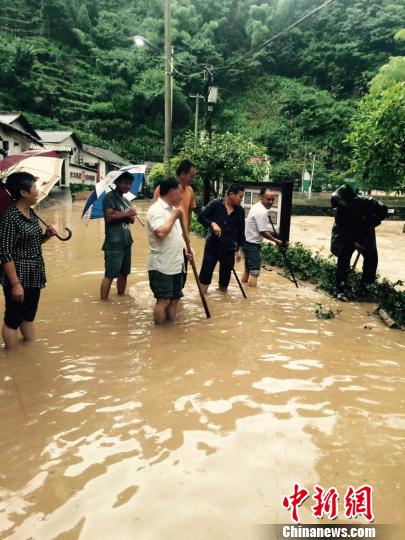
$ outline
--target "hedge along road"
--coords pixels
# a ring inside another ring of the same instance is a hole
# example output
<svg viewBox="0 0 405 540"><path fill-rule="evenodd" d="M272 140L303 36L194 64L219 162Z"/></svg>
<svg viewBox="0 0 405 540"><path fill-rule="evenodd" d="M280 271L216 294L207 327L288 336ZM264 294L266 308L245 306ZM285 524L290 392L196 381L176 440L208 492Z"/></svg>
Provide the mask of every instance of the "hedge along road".
<svg viewBox="0 0 405 540"><path fill-rule="evenodd" d="M243 299L234 281L227 297L214 290L208 296L212 319L206 319L191 275L187 283L182 311L175 326L156 328L152 322L153 301L145 271L147 256L146 231L137 224L134 228L133 267L128 296L118 299L113 289L110 303L101 303L98 298L103 269L102 245L104 223L97 221L85 226L80 223L81 202L44 208L41 215L61 228L71 226L75 234L70 242L50 241L44 248L49 282L42 297L37 321L38 341L28 346L20 346L14 355L0 350L0 460L1 464L0 538L69 539L188 539L192 530L199 539L254 538L253 524L290 522L289 512L281 507L282 496L291 494L295 482L312 490L316 483L326 488L337 487L342 499L349 484L356 488L367 483L373 486L376 523L402 523L405 516L402 457L405 434L405 417L402 400L404 333L389 329L367 313L367 304L337 305L334 300L303 283L298 290L275 271L262 273L259 288ZM318 320L314 312L317 302L342 312L333 320ZM309 511L313 501L308 501L299 509L302 522L315 522ZM192 238L198 266L201 262L202 240Z"/></svg>

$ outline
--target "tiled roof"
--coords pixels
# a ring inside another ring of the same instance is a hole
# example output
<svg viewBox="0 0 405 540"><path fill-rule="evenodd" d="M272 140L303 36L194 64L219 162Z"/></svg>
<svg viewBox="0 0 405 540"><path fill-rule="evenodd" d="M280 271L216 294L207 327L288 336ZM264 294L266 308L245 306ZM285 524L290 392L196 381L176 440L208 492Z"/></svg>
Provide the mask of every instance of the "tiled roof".
<svg viewBox="0 0 405 540"><path fill-rule="evenodd" d="M12 112L9 113L1 111L0 114L0 122L6 123L9 124L13 122L15 120L20 116L20 113L16 113Z"/></svg>
<svg viewBox="0 0 405 540"><path fill-rule="evenodd" d="M32 138L39 138L38 134L29 122L21 112L9 111L0 111L0 122L10 125L12 127L16 127L11 125L13 122L18 121L22 125L23 129L18 131L29 134Z"/></svg>
<svg viewBox="0 0 405 540"><path fill-rule="evenodd" d="M57 144L62 142L69 137L73 135L73 131L46 131L38 130L38 133L44 143L55 143Z"/></svg>
<svg viewBox="0 0 405 540"><path fill-rule="evenodd" d="M40 141L31 135L31 134L21 130L11 125L0 120L0 127L1 127L7 131L10 131L15 132L30 139L41 148L43 147L43 146Z"/></svg>
<svg viewBox="0 0 405 540"><path fill-rule="evenodd" d="M130 163L129 161L109 150L97 147L87 144L83 143L82 147L84 151L107 162L122 166L123 165L129 165Z"/></svg>

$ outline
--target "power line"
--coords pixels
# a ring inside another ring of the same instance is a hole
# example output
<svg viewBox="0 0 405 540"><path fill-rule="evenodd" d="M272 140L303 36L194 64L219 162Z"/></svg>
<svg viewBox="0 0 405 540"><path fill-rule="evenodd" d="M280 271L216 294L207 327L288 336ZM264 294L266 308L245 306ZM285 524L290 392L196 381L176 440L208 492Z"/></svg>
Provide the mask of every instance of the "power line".
<svg viewBox="0 0 405 540"><path fill-rule="evenodd" d="M319 12L329 6L329 5L336 0L327 0L322 4L315 8L299 19L285 28L275 35L268 39L260 45L253 48L248 51L241 56L237 59L233 61L228 65L213 68L216 72L220 73L228 70L235 65L239 63L247 56L254 56L261 50L266 47L280 37L287 33L292 29L300 24L315 14Z"/></svg>

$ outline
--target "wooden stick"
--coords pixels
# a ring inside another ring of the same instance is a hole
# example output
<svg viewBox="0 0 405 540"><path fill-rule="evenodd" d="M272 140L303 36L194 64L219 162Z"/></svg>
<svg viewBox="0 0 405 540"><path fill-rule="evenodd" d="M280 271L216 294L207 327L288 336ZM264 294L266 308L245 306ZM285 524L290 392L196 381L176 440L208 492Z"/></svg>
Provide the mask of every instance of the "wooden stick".
<svg viewBox="0 0 405 540"><path fill-rule="evenodd" d="M143 227L145 227L145 224L142 220L137 214L136 216L135 216Z"/></svg>
<svg viewBox="0 0 405 540"><path fill-rule="evenodd" d="M289 271L292 279L288 278L289 279L294 283L297 288L299 288L298 284L295 277L293 270L292 265L288 262L286 254L286 246L283 242L283 246L279 248L281 252L283 259L284 265ZM278 234L274 226L270 213L269 213L268 217L275 235L278 236Z"/></svg>
<svg viewBox="0 0 405 540"><path fill-rule="evenodd" d="M360 257L361 253L362 252L358 251L355 260L351 269L353 272L355 269L357 264Z"/></svg>
<svg viewBox="0 0 405 540"><path fill-rule="evenodd" d="M233 267L232 271L237 282L244 298L247 299L247 297L243 287L240 281L234 268Z"/></svg>
<svg viewBox="0 0 405 540"><path fill-rule="evenodd" d="M202 289L197 270L194 259L193 257L190 261L199 292L200 296L204 309L207 318L210 318L211 316L205 296L205 295ZM180 223L182 230L184 239L188 253L191 253L191 248L189 238L187 233L182 219L180 217Z"/></svg>

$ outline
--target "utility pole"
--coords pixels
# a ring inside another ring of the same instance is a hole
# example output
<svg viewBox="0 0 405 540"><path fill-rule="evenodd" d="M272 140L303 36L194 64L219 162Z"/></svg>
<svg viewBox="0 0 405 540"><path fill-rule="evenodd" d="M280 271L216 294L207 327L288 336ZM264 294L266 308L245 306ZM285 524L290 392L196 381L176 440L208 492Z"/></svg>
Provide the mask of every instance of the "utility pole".
<svg viewBox="0 0 405 540"><path fill-rule="evenodd" d="M196 95L189 95L190 98L196 99L195 118L195 142L197 142L198 135L199 119L199 101L200 99L204 99L204 96L197 93Z"/></svg>
<svg viewBox="0 0 405 540"><path fill-rule="evenodd" d="M165 46L164 50L165 52L165 124L164 128L165 132L164 143L164 168L166 177L170 176L170 166L172 130L171 120L172 112L172 66L171 62L172 58L171 33L170 16L170 0L164 0L164 24Z"/></svg>
<svg viewBox="0 0 405 540"><path fill-rule="evenodd" d="M310 184L309 188L308 197L309 198L311 198L312 191L312 187L314 175L314 171L315 165L316 155L311 153L308 154L311 156L312 156L312 168Z"/></svg>
<svg viewBox="0 0 405 540"><path fill-rule="evenodd" d="M205 82L204 89L205 120L205 129L208 134L208 141L211 145L212 133L212 113L213 107L209 103L209 96L210 92L213 82L213 75L210 69L207 66L204 71L204 78ZM203 195L203 201L204 205L208 204L210 197L211 187L209 178L204 178Z"/></svg>
<svg viewBox="0 0 405 540"><path fill-rule="evenodd" d="M210 69L205 68L204 75L205 79L204 92L205 114L205 128L208 134L209 142L211 142L212 132L212 115L213 107L209 103L209 96L211 88L213 84L213 75Z"/></svg>
<svg viewBox="0 0 405 540"><path fill-rule="evenodd" d="M304 193L304 177L306 169L307 148L307 142L305 142L304 149L304 157L302 174L300 191L302 192L300 193Z"/></svg>

